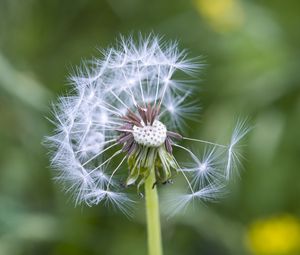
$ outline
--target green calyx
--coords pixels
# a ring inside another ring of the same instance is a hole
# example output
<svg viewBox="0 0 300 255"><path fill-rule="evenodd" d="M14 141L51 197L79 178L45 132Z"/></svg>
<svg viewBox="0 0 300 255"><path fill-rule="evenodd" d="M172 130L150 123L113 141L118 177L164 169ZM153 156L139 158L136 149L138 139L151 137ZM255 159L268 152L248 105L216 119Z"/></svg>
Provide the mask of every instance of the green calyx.
<svg viewBox="0 0 300 255"><path fill-rule="evenodd" d="M139 189L145 182L145 181L150 174L151 169L155 171L156 183L154 184L161 183L166 183L172 176L172 169L176 169L176 164L173 157L165 148L165 146L161 146L156 148L152 147L138 146L138 148L129 156L128 161L129 171L129 175L126 181L126 186L132 185L138 181L137 188Z"/></svg>

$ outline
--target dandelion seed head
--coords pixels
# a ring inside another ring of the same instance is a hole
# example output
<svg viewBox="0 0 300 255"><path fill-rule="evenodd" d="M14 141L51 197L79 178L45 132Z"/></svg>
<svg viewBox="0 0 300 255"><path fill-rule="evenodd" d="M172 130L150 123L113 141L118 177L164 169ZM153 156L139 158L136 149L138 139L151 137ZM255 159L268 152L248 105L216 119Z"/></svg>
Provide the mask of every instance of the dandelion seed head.
<svg viewBox="0 0 300 255"><path fill-rule="evenodd" d="M195 75L197 69L201 68L201 64L187 58L187 52L179 50L177 42L166 43L154 34L146 37L140 36L135 40L132 36L126 37L121 36L116 46L104 50L100 50L102 57L82 64L81 68L77 68L70 78L71 89L68 95L59 98L57 103L53 105L55 132L46 139L51 152L51 163L57 174L56 179L64 184L66 190L74 196L76 204L85 203L90 206L103 202L127 213L134 202L127 191L127 186L136 185L139 193L150 171L155 171L157 185L169 183L172 178L184 178L188 188L188 193L177 197L177 208L182 209L195 199L209 200L216 197L223 186L222 175L231 176L239 161L239 154L235 148L248 131L246 122L238 122L229 145L222 145L197 139L189 139L194 142L207 143L211 148L204 152L203 156L198 156L190 149L180 145L182 140L187 138L182 134L188 120L196 120L200 108L198 103L191 100L195 89L183 80L175 79L174 74L180 72L182 76ZM184 163L178 162L173 153L175 149L187 154L188 167L184 167ZM217 146L219 152L215 154Z"/></svg>

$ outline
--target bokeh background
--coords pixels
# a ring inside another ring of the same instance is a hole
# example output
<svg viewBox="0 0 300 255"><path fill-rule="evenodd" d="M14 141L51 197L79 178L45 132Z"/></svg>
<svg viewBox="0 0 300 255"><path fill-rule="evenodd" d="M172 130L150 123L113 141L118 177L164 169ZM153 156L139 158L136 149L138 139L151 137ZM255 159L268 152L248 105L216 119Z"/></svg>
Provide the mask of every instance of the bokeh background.
<svg viewBox="0 0 300 255"><path fill-rule="evenodd" d="M48 121L50 102L67 90L67 74L84 59L99 55L97 49L111 45L119 34L128 34L140 31L145 34L152 32L164 35L165 40L178 39L182 48L188 48L191 57L202 55L207 67L199 74L201 90L197 96L203 108L197 120L188 122L187 135L216 140L226 140L228 127L233 124L237 116L249 116L254 127L244 143L243 149L245 157L240 179L234 180L230 186L230 193L221 202L196 205L185 213L169 219L162 211L163 238L165 254L206 255L241 255L245 254L264 255L300 255L300 168L300 143L299 139L300 123L300 34L299 1L260 0L188 0L170 1L152 0L0 0L0 255L33 255L38 254L61 255L115 255L124 254L139 255L146 254L146 237L144 211L142 207L137 208L136 216L131 219L102 205L91 208L83 206L75 207L69 196L64 194L59 186L53 182L46 149L41 144L43 137L51 132L52 127Z"/></svg>

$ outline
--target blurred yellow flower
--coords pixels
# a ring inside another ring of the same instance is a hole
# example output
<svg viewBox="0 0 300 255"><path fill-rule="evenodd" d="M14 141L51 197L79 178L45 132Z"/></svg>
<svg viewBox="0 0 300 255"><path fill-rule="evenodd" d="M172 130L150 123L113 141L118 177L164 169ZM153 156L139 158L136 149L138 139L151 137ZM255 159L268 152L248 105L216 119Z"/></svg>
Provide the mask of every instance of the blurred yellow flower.
<svg viewBox="0 0 300 255"><path fill-rule="evenodd" d="M238 28L243 24L244 20L244 12L238 0L196 0L195 2L197 10L217 32L224 32Z"/></svg>
<svg viewBox="0 0 300 255"><path fill-rule="evenodd" d="M298 219L294 217L289 215L275 217L264 220L258 220L253 223L249 228L247 234L246 240L248 245L252 252L256 255L293 255L300 254L300 223Z"/></svg>

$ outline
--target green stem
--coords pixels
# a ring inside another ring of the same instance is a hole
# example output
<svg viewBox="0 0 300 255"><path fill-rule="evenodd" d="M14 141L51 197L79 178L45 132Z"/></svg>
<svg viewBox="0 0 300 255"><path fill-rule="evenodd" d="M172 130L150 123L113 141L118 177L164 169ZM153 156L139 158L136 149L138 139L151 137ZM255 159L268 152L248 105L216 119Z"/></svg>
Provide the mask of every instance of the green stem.
<svg viewBox="0 0 300 255"><path fill-rule="evenodd" d="M147 255L162 255L161 231L160 226L159 206L158 197L156 186L153 187L153 184L156 182L155 173L154 169L151 169L150 174L146 180L145 183L145 191L146 207L147 223L148 245L148 250L149 254Z"/></svg>

